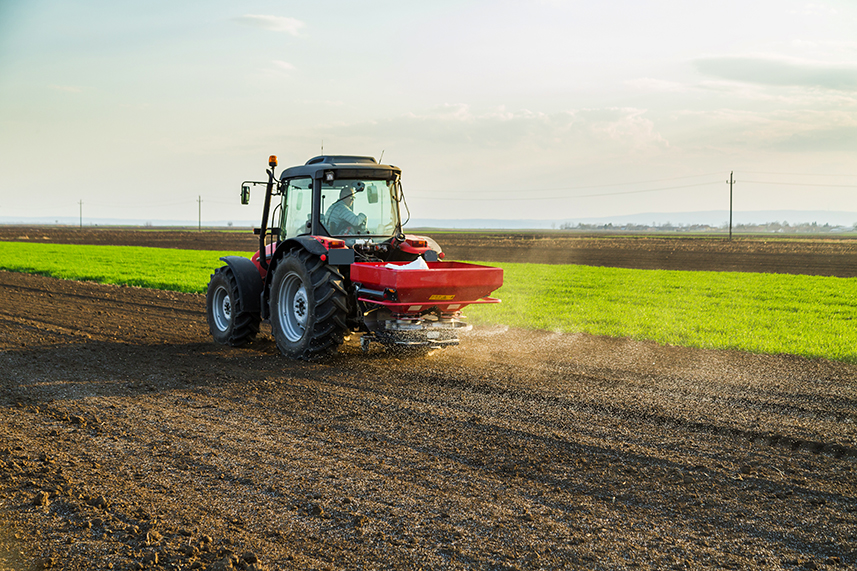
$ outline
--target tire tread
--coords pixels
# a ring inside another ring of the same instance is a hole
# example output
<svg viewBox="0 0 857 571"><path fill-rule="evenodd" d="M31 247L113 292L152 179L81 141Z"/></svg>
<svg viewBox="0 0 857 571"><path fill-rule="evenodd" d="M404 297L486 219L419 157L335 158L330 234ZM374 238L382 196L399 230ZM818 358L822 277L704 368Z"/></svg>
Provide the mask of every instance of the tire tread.
<svg viewBox="0 0 857 571"><path fill-rule="evenodd" d="M313 310L315 317L314 324L307 343L300 354L293 354L280 347L281 351L290 356L306 360L314 360L335 353L348 331L346 320L348 307L347 296L343 283L343 275L316 256L301 248L294 248L285 255L296 258L306 269L315 302ZM275 338L279 335L274 327Z"/></svg>
<svg viewBox="0 0 857 571"><path fill-rule="evenodd" d="M232 269L228 266L224 266L215 270L211 277L214 279L216 275L221 274L224 279L228 282L233 307L232 328L229 336L227 340L228 345L234 347L242 346L254 340L259 332L260 329L261 317L259 313L247 312L242 310L243 303L238 294L238 290L237 280ZM210 329L214 327L210 322Z"/></svg>

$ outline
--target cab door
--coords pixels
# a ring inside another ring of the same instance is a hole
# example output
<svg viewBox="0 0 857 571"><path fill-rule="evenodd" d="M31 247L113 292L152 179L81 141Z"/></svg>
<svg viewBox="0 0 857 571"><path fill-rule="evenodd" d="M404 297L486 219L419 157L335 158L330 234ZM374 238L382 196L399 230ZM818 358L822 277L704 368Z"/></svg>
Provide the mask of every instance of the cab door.
<svg viewBox="0 0 857 571"><path fill-rule="evenodd" d="M311 233L312 193L312 179L309 177L289 179L283 193L281 228L281 239L294 238L294 237Z"/></svg>

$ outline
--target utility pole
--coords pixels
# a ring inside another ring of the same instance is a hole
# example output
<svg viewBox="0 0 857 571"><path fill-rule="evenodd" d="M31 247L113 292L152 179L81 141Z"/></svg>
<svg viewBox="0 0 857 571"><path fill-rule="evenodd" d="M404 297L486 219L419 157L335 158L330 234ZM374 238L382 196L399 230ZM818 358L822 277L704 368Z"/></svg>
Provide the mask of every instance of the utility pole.
<svg viewBox="0 0 857 571"><path fill-rule="evenodd" d="M82 208L83 202L81 199L79 202L79 210L80 221L79 223L81 229L82 227Z"/></svg>
<svg viewBox="0 0 857 571"><path fill-rule="evenodd" d="M198 227L198 231L201 231L201 206L202 202L201 195L198 195L199 210Z"/></svg>
<svg viewBox="0 0 857 571"><path fill-rule="evenodd" d="M726 181L729 185L730 200L729 201L729 239L731 242L732 236L733 210L733 186L734 182L733 175L734 171L730 171L730 179Z"/></svg>

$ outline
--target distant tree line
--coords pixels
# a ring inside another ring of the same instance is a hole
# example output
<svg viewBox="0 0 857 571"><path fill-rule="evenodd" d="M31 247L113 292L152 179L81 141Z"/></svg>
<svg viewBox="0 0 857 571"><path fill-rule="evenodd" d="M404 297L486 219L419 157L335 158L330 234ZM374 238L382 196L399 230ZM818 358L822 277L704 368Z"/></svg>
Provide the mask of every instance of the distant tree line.
<svg viewBox="0 0 857 571"><path fill-rule="evenodd" d="M728 230L728 224L713 226L705 224L679 224L675 225L669 222L649 225L641 224L590 224L567 222L560 225L560 230L599 231L656 232L664 232L721 233ZM739 233L836 233L857 232L857 223L851 226L832 226L827 223L820 225L816 222L791 224L786 221L781 222L771 222L760 224L733 224L732 231Z"/></svg>

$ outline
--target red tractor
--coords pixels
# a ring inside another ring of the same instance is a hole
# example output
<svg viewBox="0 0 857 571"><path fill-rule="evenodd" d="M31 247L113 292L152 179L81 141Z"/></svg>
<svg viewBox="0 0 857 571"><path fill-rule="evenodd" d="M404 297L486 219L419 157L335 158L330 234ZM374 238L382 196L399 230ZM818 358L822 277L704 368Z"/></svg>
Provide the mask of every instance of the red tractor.
<svg viewBox="0 0 857 571"><path fill-rule="evenodd" d="M503 269L443 260L444 254L432 238L404 234L400 207L407 209L401 185L401 170L395 166L378 164L374 158L354 156L318 156L275 177L276 156L270 156L267 182L245 181L241 189L241 204L248 204L251 185L266 185L258 251L250 259L234 255L222 258L226 265L216 270L209 283L206 301L207 320L213 338L223 345L240 346L254 339L263 320L269 321L279 350L288 357L308 359L332 354L351 332L362 332L361 346L365 351L373 341L392 347L435 348L458 344L458 332L471 328L461 321L461 310L469 304L500 302L487 296L502 285Z"/></svg>

